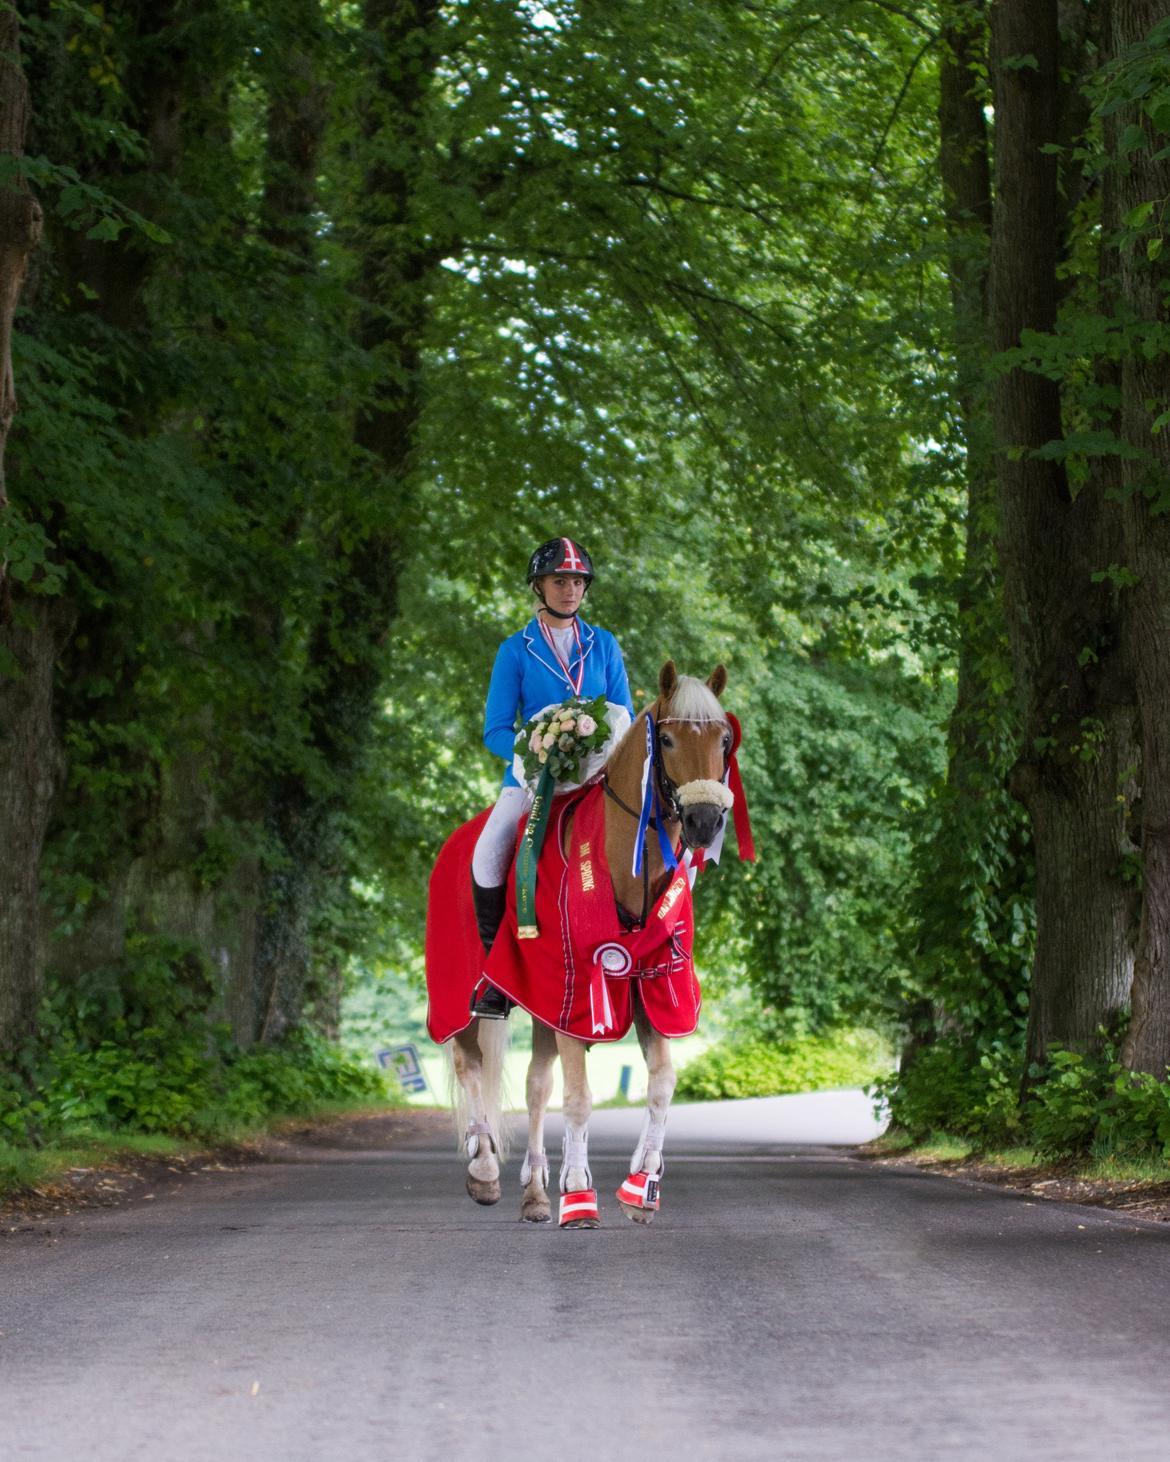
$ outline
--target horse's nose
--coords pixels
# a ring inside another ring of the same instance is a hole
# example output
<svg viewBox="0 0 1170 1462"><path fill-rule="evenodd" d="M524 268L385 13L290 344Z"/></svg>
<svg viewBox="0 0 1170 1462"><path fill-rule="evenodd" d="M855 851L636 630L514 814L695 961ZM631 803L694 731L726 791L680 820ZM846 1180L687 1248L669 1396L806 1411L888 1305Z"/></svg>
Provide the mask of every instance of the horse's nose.
<svg viewBox="0 0 1170 1462"><path fill-rule="evenodd" d="M705 848L711 843L723 821L724 809L709 803L690 804L683 812L683 827L686 841L689 846Z"/></svg>

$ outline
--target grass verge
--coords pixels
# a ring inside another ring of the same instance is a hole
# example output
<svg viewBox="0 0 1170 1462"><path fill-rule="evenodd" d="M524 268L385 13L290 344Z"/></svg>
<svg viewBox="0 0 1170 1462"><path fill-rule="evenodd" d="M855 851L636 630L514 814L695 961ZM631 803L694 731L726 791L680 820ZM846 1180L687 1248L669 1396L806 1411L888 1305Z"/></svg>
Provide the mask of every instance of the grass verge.
<svg viewBox="0 0 1170 1462"><path fill-rule="evenodd" d="M177 1171L199 1160L242 1155L262 1141L309 1122L320 1123L404 1110L405 1102L392 1098L374 1103L367 1097L361 1099L321 1100L295 1112L281 1113L263 1121L221 1126L205 1137L189 1138L106 1128L91 1124L45 1146L31 1147L0 1142L0 1205L69 1192L78 1195L93 1183L70 1183L76 1176L143 1170L161 1166Z"/></svg>
<svg viewBox="0 0 1170 1462"><path fill-rule="evenodd" d="M1080 1156L1054 1159L1030 1147L1014 1146L996 1150L980 1149L964 1139L944 1132L932 1133L925 1141L915 1141L902 1132L891 1131L858 1150L862 1158L891 1165L910 1165L942 1175L989 1183L1039 1199L1061 1201L1124 1211L1137 1217L1170 1223L1170 1162L1099 1149Z"/></svg>

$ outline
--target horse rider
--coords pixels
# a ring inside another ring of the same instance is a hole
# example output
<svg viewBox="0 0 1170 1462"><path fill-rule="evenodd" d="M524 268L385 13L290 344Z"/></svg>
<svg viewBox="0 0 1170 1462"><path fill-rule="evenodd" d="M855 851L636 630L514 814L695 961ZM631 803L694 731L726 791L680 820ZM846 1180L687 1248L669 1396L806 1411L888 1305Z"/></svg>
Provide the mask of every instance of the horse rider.
<svg viewBox="0 0 1170 1462"><path fill-rule="evenodd" d="M591 558L578 542L563 536L545 541L530 557L526 579L539 606L525 627L503 641L496 655L485 708L484 744L507 763L501 791L475 846L472 861L472 888L479 935L486 955L490 951L505 911L507 874L515 850L518 822L531 802L531 792L519 783L511 770L517 728L546 707L574 697L589 699L601 695L633 712L628 680L618 642L609 631L581 620L578 611L595 574ZM484 980L478 986L471 1005L472 1014L484 1018L505 1019L512 1006L504 995Z"/></svg>

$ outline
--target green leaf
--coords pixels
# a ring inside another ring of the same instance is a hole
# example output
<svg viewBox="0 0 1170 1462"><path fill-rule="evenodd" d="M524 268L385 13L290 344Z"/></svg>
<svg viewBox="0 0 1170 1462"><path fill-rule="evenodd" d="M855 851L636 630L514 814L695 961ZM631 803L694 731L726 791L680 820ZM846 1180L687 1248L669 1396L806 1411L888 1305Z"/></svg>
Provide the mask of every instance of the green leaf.
<svg viewBox="0 0 1170 1462"><path fill-rule="evenodd" d="M1116 588L1127 588L1132 587L1138 583L1138 577L1128 568L1122 565L1112 564L1106 569L1094 572L1091 576L1092 583L1112 582Z"/></svg>
<svg viewBox="0 0 1170 1462"><path fill-rule="evenodd" d="M98 241L113 241L118 239L125 226L123 222L108 215L101 219L86 232L86 239Z"/></svg>
<svg viewBox="0 0 1170 1462"><path fill-rule="evenodd" d="M1124 157L1144 146L1147 140L1146 134L1143 128L1139 125L1131 123L1126 126L1118 143L1118 152L1120 156Z"/></svg>

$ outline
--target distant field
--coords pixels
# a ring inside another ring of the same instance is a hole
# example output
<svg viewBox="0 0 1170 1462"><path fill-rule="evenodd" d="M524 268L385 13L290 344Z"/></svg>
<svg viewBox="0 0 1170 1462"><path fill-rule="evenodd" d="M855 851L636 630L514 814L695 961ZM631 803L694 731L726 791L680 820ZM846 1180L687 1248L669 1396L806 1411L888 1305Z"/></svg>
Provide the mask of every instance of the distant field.
<svg viewBox="0 0 1170 1462"><path fill-rule="evenodd" d="M628 1095L634 1100L644 1099L646 1091L646 1069L635 1037L632 1031L623 1041L593 1047L589 1057L589 1075L595 1103L605 1102L618 1097L622 1066L632 1067ZM524 1104L524 1081L531 1050L531 1020L525 1013L515 1010L509 1020L512 1040L506 1071L506 1092L511 1108L522 1108ZM429 1091L408 1097L412 1105L447 1104L447 1053L424 1037L415 1040ZM673 1042L672 1051L676 1066L680 1066L706 1049L713 1042L709 1036L697 1035ZM382 1043L365 1033L369 1059L375 1061L378 1048L399 1043L391 1032ZM554 1088L551 1106L559 1109L562 1099L562 1078L559 1062L554 1066ZM351 1037L346 1043L356 1054L357 1044Z"/></svg>

